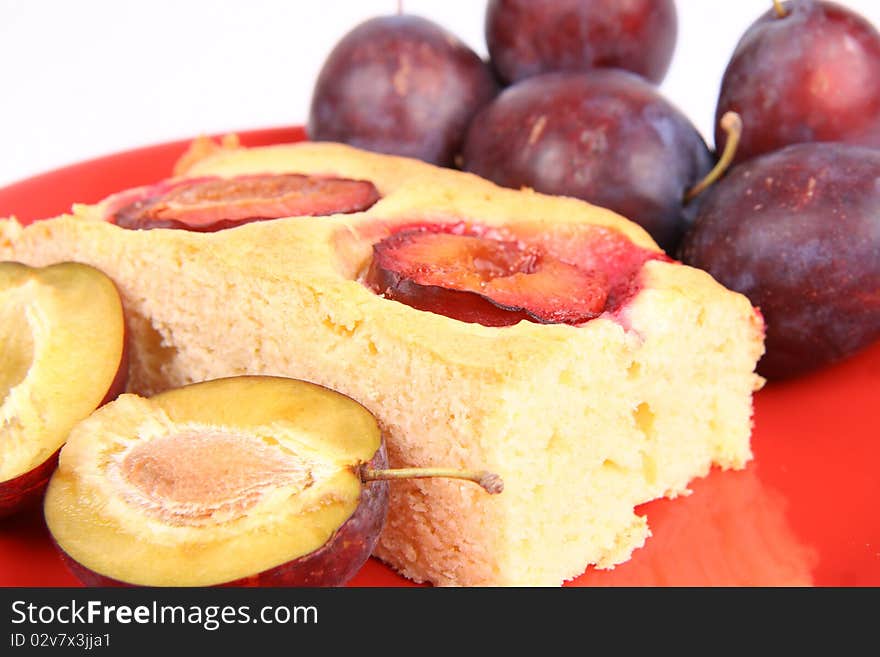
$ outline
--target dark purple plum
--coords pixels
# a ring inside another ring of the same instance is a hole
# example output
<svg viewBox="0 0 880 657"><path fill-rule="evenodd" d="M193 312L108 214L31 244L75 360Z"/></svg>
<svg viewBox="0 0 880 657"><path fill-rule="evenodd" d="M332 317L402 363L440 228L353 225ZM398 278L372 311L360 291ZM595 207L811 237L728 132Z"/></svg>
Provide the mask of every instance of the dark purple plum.
<svg viewBox="0 0 880 657"><path fill-rule="evenodd" d="M769 152L790 144L815 141L838 141L880 147L880 34L867 20L848 9L836 4L814 0L794 0L767 11L746 30L735 49L723 76L715 115L720 118L726 111L735 111L742 117L744 128L735 161L740 162L759 154ZM718 149L722 148L726 137L719 131L714 138Z"/></svg>
<svg viewBox="0 0 880 657"><path fill-rule="evenodd" d="M792 145L737 165L702 195L695 223L683 241L681 255L683 262L706 270L720 283L747 296L763 313L767 325L766 353L758 365L758 372L770 379L797 375L841 359L880 338L880 150L839 143L809 143Z"/></svg>
<svg viewBox="0 0 880 657"><path fill-rule="evenodd" d="M341 142L369 150L417 158L443 166L452 166L459 151L467 125L475 113L497 93L498 86L487 63L454 35L429 20L417 16L401 14L373 18L360 24L342 38L325 61L314 88L307 131L311 140Z"/></svg>
<svg viewBox="0 0 880 657"><path fill-rule="evenodd" d="M672 253L688 221L685 193L711 170L714 158L696 128L685 115L661 95L655 87L636 74L617 69L596 69L583 73L547 73L525 79L505 89L475 117L468 130L463 151L463 168L509 188L529 187L544 193L573 196L615 211L642 225L663 248Z"/></svg>
<svg viewBox="0 0 880 657"><path fill-rule="evenodd" d="M539 73L558 71L582 71L597 67L614 67L632 71L655 83L662 81L670 65L677 38L677 13L673 0L631 0L625 3L618 0L489 0L485 20L485 34L491 62L501 78L508 84Z"/></svg>

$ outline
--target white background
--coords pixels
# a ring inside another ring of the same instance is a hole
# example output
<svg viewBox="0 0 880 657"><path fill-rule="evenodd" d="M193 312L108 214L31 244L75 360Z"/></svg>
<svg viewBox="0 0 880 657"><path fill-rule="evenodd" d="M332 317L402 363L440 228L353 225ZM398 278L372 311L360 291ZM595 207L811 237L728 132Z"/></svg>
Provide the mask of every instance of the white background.
<svg viewBox="0 0 880 657"><path fill-rule="evenodd" d="M339 38L362 19L397 11L397 0L141 0L0 0L0 185L73 162L134 147L197 135L305 123L312 89L323 60ZM689 116L711 146L714 111L721 74L740 35L755 18L772 6L771 0L678 0L679 34L674 59L660 90ZM483 31L485 4L484 0L402 0L405 11L431 18L459 36L483 57L487 54ZM879 26L880 0L839 0Z"/></svg>

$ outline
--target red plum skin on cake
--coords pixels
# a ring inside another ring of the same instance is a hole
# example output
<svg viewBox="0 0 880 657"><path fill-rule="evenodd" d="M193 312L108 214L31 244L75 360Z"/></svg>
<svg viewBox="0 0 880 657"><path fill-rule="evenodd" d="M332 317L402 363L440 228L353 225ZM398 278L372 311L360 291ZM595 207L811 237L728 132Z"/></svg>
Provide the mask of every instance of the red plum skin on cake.
<svg viewBox="0 0 880 657"><path fill-rule="evenodd" d="M554 244L540 244L519 236L515 228L498 227L490 230L483 226L459 223L400 227L390 236L374 246L374 255L364 281L376 292L416 308L487 326L509 326L524 320L542 323L564 323L576 325L617 309L637 292L635 281L644 261L666 257L661 254L637 247L615 232L586 231L576 248L566 244L558 255ZM589 253L591 257L581 257L577 252Z"/></svg>
<svg viewBox="0 0 880 657"><path fill-rule="evenodd" d="M229 180L207 177L162 183L134 193L123 194L111 204L107 211L108 220L122 227L132 229L175 228L205 232L213 232L255 221L298 215L314 216L365 211L380 198L375 188L370 182L319 176L306 176L294 174L245 176Z"/></svg>

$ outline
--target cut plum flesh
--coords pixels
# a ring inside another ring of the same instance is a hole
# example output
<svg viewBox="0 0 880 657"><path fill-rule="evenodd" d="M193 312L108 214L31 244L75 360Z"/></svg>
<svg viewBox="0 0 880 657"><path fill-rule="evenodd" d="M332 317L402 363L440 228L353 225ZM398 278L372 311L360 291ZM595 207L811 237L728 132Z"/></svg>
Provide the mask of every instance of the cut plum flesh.
<svg viewBox="0 0 880 657"><path fill-rule="evenodd" d="M71 433L49 485L44 506L47 525L66 562L81 581L89 585L205 586L222 585L333 585L346 582L369 557L387 514L388 482L361 482L360 467L386 468L386 452L376 420L365 408L343 395L314 384L277 377L242 376L197 383L166 391L150 398L124 394L77 425Z"/></svg>

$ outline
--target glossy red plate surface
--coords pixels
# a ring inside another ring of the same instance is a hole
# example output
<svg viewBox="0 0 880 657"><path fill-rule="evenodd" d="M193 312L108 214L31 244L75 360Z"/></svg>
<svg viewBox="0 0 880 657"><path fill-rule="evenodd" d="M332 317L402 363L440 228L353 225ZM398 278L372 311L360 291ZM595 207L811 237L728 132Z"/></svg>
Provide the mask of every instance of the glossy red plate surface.
<svg viewBox="0 0 880 657"><path fill-rule="evenodd" d="M611 571L590 570L569 584L577 586L645 585L704 586L880 586L880 343L845 362L790 382L769 384L755 396L754 460L744 471L713 471L708 477L692 482L692 495L674 500L659 500L642 506L639 512L647 514L653 534L644 548L637 550L630 561ZM128 187L155 182L169 176L173 165L189 143L182 141L125 152L70 166L0 189L0 216L14 215L26 222L68 211L72 202L91 203ZM0 521L0 586L78 586L53 549L38 507ZM350 584L357 586L398 586L411 584L380 563L372 559ZM252 146L304 139L300 128L283 128L241 133L243 144Z"/></svg>

